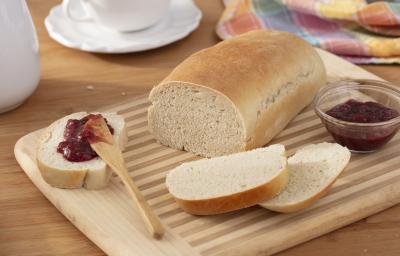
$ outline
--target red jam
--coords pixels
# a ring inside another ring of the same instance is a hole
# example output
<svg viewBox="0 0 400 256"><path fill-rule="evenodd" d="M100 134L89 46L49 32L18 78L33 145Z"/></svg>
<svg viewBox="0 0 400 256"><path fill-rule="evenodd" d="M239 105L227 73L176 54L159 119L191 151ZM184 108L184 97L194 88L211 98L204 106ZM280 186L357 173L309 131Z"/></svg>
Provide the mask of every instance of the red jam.
<svg viewBox="0 0 400 256"><path fill-rule="evenodd" d="M346 102L338 105L334 107L326 112L327 114L340 120L351 122L362 123L373 123L387 121L399 116L399 113L395 110L387 107L379 103L375 102L361 102L351 99Z"/></svg>
<svg viewBox="0 0 400 256"><path fill-rule="evenodd" d="M90 114L80 119L72 119L68 120L65 128L64 135L64 141L60 142L57 148L57 152L62 154L65 159L72 162L78 162L87 161L92 159L98 156L96 152L91 149L88 139L89 134L83 129L86 122L90 119L102 117L101 114ZM108 124L106 118L105 120L112 135L114 133L114 129Z"/></svg>
<svg viewBox="0 0 400 256"><path fill-rule="evenodd" d="M348 126L344 128L335 127L327 124L327 130L331 133L333 138L340 144L348 147L350 150L364 152L373 151L387 143L396 133L399 128L394 126L388 127L354 127ZM394 109L389 108L377 102L361 102L351 99L344 103L337 105L325 113L337 119L349 122L362 123L376 123L390 120L399 116L399 112Z"/></svg>

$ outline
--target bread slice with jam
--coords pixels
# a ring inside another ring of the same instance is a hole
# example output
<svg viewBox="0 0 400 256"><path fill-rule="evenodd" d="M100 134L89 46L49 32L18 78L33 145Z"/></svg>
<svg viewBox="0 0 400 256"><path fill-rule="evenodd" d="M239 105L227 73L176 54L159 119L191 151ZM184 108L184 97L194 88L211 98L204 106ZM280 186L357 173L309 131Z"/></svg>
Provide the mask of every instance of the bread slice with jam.
<svg viewBox="0 0 400 256"><path fill-rule="evenodd" d="M37 151L37 164L44 180L53 187L64 188L73 188L100 189L106 187L111 176L112 171L100 157L96 156L92 159L84 161L75 161L83 159L74 159L74 161L67 160L63 154L57 151L60 142L65 140L64 135L68 121L71 120L80 120L89 114L85 112L77 112L64 117L56 121L47 128L45 130L39 139ZM123 150L127 141L127 134L125 122L122 116L115 113L94 113L100 114L106 119L108 123L113 129L113 138L121 150Z"/></svg>

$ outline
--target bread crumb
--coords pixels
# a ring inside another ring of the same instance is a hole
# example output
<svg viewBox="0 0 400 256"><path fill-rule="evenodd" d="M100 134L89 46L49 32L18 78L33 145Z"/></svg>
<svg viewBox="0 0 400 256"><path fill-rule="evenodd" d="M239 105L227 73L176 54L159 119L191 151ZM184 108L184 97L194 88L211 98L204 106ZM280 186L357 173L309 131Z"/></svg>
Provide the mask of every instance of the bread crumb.
<svg viewBox="0 0 400 256"><path fill-rule="evenodd" d="M122 97L123 96L126 96L126 92L121 92Z"/></svg>
<svg viewBox="0 0 400 256"><path fill-rule="evenodd" d="M93 85L89 85L85 87L87 88L85 89L90 90L94 90L94 86Z"/></svg>

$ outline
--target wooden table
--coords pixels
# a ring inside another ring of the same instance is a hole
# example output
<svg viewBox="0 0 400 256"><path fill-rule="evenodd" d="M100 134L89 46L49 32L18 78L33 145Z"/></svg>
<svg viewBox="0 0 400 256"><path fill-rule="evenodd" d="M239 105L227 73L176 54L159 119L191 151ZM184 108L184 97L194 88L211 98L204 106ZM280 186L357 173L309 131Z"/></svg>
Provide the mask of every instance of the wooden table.
<svg viewBox="0 0 400 256"><path fill-rule="evenodd" d="M60 2L53 0L30 0L28 3L38 32L41 50L42 75L39 88L23 106L9 113L0 115L0 255L103 255L102 251L82 234L62 215L47 200L31 182L17 164L13 155L13 147L18 138L27 133L47 125L52 121L69 113L84 110L93 110L97 108L122 101L148 90L170 72L176 65L193 52L219 42L214 32L214 27L223 8L220 0L197 0L198 5L202 10L204 15L200 27L187 38L171 45L159 49L141 53L114 55L91 54L66 48L50 39L44 27L43 22L51 7ZM319 238L285 251L280 255L398 255L400 251L400 205ZM400 75L398 66L381 66L366 65L365 68L387 80L400 84Z"/></svg>

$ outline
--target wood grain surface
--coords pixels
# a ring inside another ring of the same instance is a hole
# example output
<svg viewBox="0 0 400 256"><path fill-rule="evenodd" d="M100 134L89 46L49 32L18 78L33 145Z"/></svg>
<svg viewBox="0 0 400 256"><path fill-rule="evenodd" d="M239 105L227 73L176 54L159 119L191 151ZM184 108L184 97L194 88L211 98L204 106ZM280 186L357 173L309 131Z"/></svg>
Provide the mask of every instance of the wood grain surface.
<svg viewBox="0 0 400 256"><path fill-rule="evenodd" d="M165 176L168 171L183 162L199 158L188 152L180 151L158 144L148 130L147 123L147 109L149 105L147 93L113 107L105 107L105 111L118 111L127 121L128 142L124 154L126 165L130 175L153 210L160 218L166 228L165 238L160 241L153 240L146 232L138 210L131 206L130 200L123 188L121 181L115 174L109 187L98 191L74 190L61 190L50 186L43 181L35 162L35 147L40 131L33 132L20 139L15 147L15 155L18 162L33 182L48 199L81 231L109 255L122 256L133 254L142 255L249 255L260 255L278 252L381 211L400 202L400 160L398 156L399 136L395 137L388 145L375 154L363 155L353 155L349 165L334 186L329 194L311 207L299 213L285 214L277 214L256 206L235 212L213 216L195 216L185 213L174 201L164 185ZM292 122L270 143L281 143L285 145L289 155L306 144L332 140L310 106L292 120ZM331 54L320 50L330 81L345 77L352 78L377 79L374 75ZM134 239L136 243L130 243L130 239Z"/></svg>
<svg viewBox="0 0 400 256"><path fill-rule="evenodd" d="M47 125L52 121L69 113L82 110L93 110L109 104L114 104L124 100L128 97L145 92L164 77L175 66L191 53L216 43L218 39L214 32L214 26L222 10L222 4L217 0L196 0L204 15L200 27L186 39L163 48L143 53L116 55L91 54L65 48L50 39L42 23L50 8L60 2L49 0L27 0L38 32L41 51L42 74L39 88L27 102L15 111L0 116L0 255L101 255L105 254L82 234L48 202L17 165L13 155L13 147L18 138L27 133ZM329 234L283 252L281 255L397 255L400 250L400 206L396 206ZM398 66L370 66L363 67L387 80L400 84L400 75ZM93 91L86 88L90 85L94 86Z"/></svg>

